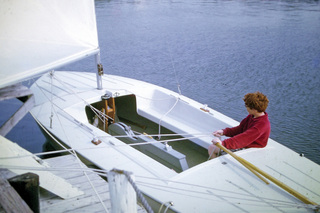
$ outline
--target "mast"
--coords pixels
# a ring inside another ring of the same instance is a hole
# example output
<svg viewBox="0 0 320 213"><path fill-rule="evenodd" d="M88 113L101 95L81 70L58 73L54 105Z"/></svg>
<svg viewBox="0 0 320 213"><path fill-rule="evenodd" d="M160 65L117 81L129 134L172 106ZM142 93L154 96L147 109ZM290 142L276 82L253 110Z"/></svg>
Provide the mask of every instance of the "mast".
<svg viewBox="0 0 320 213"><path fill-rule="evenodd" d="M97 71L96 75L97 79L97 89L102 90L102 81L103 69L103 65L101 64L100 57L100 50L96 55L95 59L96 57Z"/></svg>

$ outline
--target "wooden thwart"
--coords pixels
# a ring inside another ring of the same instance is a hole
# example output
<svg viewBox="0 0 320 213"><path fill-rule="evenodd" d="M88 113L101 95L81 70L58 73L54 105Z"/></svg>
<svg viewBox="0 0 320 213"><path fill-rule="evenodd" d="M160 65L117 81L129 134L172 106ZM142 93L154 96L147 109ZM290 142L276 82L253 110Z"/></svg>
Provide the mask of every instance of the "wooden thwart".
<svg viewBox="0 0 320 213"><path fill-rule="evenodd" d="M306 197L293 189L275 178L263 171L249 162L242 158L238 156L229 150L219 143L216 143L215 145L224 151L229 154L237 160L243 165L251 171L253 170L255 175L257 175L256 173L260 174L258 176L261 180L260 176L261 175L268 179L286 191L306 204L318 205L318 204L310 200Z"/></svg>

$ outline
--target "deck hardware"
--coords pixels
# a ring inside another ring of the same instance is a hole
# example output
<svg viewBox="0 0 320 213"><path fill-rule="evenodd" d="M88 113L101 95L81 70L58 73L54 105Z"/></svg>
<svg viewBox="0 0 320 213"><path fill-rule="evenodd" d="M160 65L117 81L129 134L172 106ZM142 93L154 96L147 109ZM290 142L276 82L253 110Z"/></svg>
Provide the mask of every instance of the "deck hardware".
<svg viewBox="0 0 320 213"><path fill-rule="evenodd" d="M120 96L120 93L119 92L115 92L114 95L114 97L116 97Z"/></svg>
<svg viewBox="0 0 320 213"><path fill-rule="evenodd" d="M111 93L107 91L106 92L103 96L102 94L101 98L102 100L106 100L112 97L112 93Z"/></svg>
<svg viewBox="0 0 320 213"><path fill-rule="evenodd" d="M103 66L100 62L99 64L97 64L98 73L101 77L104 73L103 70Z"/></svg>
<svg viewBox="0 0 320 213"><path fill-rule="evenodd" d="M95 136L92 140L91 142L96 145L100 144L101 142L101 140L100 140Z"/></svg>
<svg viewBox="0 0 320 213"><path fill-rule="evenodd" d="M200 108L201 110L205 112L209 112L208 105L206 104L204 104L203 107Z"/></svg>
<svg viewBox="0 0 320 213"><path fill-rule="evenodd" d="M172 150L172 146L171 146L167 144L169 143L165 142L165 148L167 151L171 151Z"/></svg>

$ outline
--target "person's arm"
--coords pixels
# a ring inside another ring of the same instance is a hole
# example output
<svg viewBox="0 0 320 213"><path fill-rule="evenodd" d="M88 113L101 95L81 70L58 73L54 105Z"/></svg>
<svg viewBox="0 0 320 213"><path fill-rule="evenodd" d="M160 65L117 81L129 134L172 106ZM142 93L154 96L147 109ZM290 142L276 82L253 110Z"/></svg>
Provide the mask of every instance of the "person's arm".
<svg viewBox="0 0 320 213"><path fill-rule="evenodd" d="M227 128L223 129L223 135L230 137L236 136L237 135L243 132L243 127L240 125L235 127L229 128Z"/></svg>
<svg viewBox="0 0 320 213"><path fill-rule="evenodd" d="M244 126L248 121L251 115L248 115L247 117L242 120L238 126L230 128L227 128L223 129L223 135L230 137L231 137L235 136L244 132Z"/></svg>
<svg viewBox="0 0 320 213"><path fill-rule="evenodd" d="M235 149L244 148L248 146L260 137L261 133L259 129L255 127L252 127L244 132L227 139L226 138L223 142L222 140L222 145L229 149Z"/></svg>

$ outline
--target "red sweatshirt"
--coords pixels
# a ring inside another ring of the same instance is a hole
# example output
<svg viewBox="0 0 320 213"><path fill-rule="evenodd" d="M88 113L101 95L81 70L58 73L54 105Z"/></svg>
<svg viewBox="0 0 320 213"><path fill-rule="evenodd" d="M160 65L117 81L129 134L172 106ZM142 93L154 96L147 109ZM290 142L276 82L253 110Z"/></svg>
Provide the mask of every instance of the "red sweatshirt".
<svg viewBox="0 0 320 213"><path fill-rule="evenodd" d="M267 113L265 111L265 115L255 118L250 114L244 119L240 123L240 125L232 128L227 128L222 131L225 136L232 137L222 141L222 145L229 149L250 148L254 147L257 148L262 148L266 146L270 134L271 128Z"/></svg>

